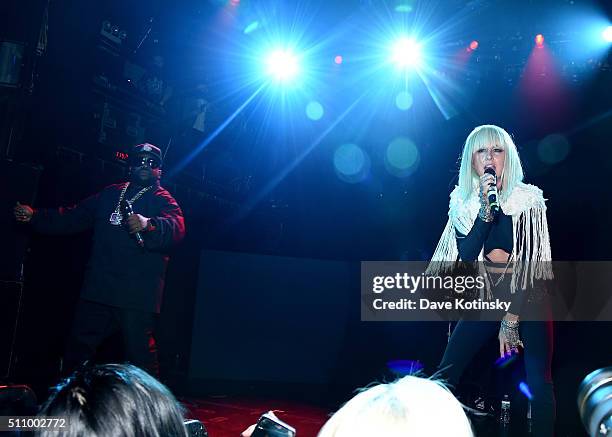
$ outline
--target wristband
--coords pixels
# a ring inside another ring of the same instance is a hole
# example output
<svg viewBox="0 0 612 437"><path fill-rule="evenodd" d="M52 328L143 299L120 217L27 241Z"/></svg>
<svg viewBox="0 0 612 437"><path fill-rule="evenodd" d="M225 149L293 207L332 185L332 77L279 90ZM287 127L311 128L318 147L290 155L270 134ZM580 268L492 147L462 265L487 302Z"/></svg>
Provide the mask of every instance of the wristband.
<svg viewBox="0 0 612 437"><path fill-rule="evenodd" d="M484 205L480 208L478 216L484 221L484 222L489 223L493 221L494 217L491 211L490 207L485 207Z"/></svg>

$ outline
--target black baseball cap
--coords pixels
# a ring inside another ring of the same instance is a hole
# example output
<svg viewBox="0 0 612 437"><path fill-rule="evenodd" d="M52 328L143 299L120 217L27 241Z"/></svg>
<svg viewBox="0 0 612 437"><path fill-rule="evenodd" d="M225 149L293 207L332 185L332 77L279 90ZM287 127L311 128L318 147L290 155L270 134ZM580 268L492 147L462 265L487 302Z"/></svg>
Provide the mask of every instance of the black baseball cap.
<svg viewBox="0 0 612 437"><path fill-rule="evenodd" d="M161 165L163 161L162 156L161 150L157 147L149 143L145 143L134 146L131 153L131 157L132 159L138 156L149 155L153 157L158 160L159 164Z"/></svg>

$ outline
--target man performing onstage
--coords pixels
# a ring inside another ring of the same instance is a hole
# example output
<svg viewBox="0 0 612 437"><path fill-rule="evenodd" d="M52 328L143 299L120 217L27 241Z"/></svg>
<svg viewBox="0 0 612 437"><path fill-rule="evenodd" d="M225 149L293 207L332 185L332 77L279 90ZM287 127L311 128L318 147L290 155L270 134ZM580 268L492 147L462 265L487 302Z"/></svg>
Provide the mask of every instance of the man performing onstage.
<svg viewBox="0 0 612 437"><path fill-rule="evenodd" d="M63 234L79 232L93 227L93 247L65 354L64 373L68 373L93 356L102 341L117 331L121 332L127 361L154 374L158 374L156 347L153 331L155 315L160 309L169 248L184 237L185 229L182 211L170 193L160 186L162 157L160 149L150 144L142 144L134 147L130 157L130 182L112 185L72 207L53 209L34 209L29 206L19 204L13 209L17 221L31 224L36 231L49 234Z"/></svg>

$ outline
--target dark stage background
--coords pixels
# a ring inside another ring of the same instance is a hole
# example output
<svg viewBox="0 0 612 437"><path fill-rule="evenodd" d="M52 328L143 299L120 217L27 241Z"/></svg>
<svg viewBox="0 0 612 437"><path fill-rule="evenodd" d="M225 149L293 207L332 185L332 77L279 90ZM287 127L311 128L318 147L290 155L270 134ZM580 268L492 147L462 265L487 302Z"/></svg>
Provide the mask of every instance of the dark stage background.
<svg viewBox="0 0 612 437"><path fill-rule="evenodd" d="M2 151L8 165L27 164L41 167L35 206L69 205L126 175L122 155L133 144L150 140L166 152L164 186L171 191L185 211L188 236L175 251L169 269L159 333L163 377L177 392L194 394L231 386L235 389L298 393L334 407L357 387L391 375L386 363L395 359L418 360L431 373L445 346L447 324L409 323L362 323L359 319L359 262L363 260L427 260L447 220L448 194L456 182L457 162L464 139L477 124L495 123L510 131L519 147L528 182L540 186L548 199L548 216L554 260L611 260L609 175L612 171L612 79L609 50L598 57L572 45L583 16L596 13L610 21L610 2L528 1L480 1L410 2L411 12L400 14L389 1L304 2L131 1L13 2L5 15L0 39L27 43L17 86L2 86ZM90 245L90 234L49 238L7 225L8 231L28 241L23 300L12 379L33 384L42 394L58 377L63 344L80 287ZM380 38L384 21L411 26L420 16L424 33L438 36L442 50L433 57L450 56L477 38L481 46L464 61L463 68L440 66L428 85L418 79L399 85L368 63L369 37ZM588 372L611 364L608 344L612 329L609 323L556 323L555 364L559 435L581 435L575 404L577 385ZM270 86L256 94L260 81L248 75L253 46L272 33L276 21L308 28L299 41L318 48L314 69L322 76L295 95L276 94ZM400 177L389 172L384 150L397 137L410 138L418 151L417 164ZM367 164L357 181L342 175L333 163L340 144L357 143ZM533 35L544 32L553 62L542 69L527 62L533 55ZM325 117L315 122L304 115L304 105L315 98L325 106ZM414 106L402 112L393 104L397 90L410 91ZM545 159L549 150L568 152L564 159ZM101 356L118 357L110 341ZM340 66L332 62L339 53L346 59ZM204 111L204 125L195 123ZM254 21L258 30L246 32Z"/></svg>

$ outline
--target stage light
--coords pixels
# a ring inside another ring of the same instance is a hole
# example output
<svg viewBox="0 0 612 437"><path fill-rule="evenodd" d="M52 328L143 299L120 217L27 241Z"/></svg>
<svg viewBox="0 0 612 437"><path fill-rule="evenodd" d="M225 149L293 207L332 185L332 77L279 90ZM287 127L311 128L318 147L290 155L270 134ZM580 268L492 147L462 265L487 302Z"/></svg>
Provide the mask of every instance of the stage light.
<svg viewBox="0 0 612 437"><path fill-rule="evenodd" d="M392 50L392 54L391 58L398 68L405 69L403 68L415 67L419 66L421 61L421 46L412 38L402 37L394 43Z"/></svg>
<svg viewBox="0 0 612 437"><path fill-rule="evenodd" d="M119 26L113 24L107 20L102 23L100 34L103 39L104 43L112 43L117 46L123 44L127 37L127 32L119 28ZM104 47L109 48L108 44Z"/></svg>
<svg viewBox="0 0 612 437"><path fill-rule="evenodd" d="M544 37L542 34L538 34L537 36L536 34L535 41L536 45L538 48L542 48L544 44Z"/></svg>
<svg viewBox="0 0 612 437"><path fill-rule="evenodd" d="M288 81L296 76L299 71L299 65L298 58L294 55L292 51L279 49L272 52L266 57L266 70L268 74L278 81Z"/></svg>
<svg viewBox="0 0 612 437"><path fill-rule="evenodd" d="M602 35L603 39L607 42L612 42L612 26L607 26L602 33Z"/></svg>
<svg viewBox="0 0 612 437"><path fill-rule="evenodd" d="M343 62L343 57L340 55L339 55L334 58L334 62L339 65L340 64Z"/></svg>
<svg viewBox="0 0 612 437"><path fill-rule="evenodd" d="M324 113L324 111L323 107L319 102L315 101L310 101L306 107L306 114L308 118L314 121L321 119Z"/></svg>
<svg viewBox="0 0 612 437"><path fill-rule="evenodd" d="M474 40L470 43L469 48L472 52L473 51L477 49L479 45L478 41Z"/></svg>

